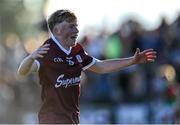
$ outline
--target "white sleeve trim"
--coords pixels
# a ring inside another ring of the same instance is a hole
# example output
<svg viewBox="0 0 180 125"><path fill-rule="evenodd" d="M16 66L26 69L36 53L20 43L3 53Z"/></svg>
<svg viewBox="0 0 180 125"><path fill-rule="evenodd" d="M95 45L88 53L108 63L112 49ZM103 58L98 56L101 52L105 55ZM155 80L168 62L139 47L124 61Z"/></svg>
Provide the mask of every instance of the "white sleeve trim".
<svg viewBox="0 0 180 125"><path fill-rule="evenodd" d="M39 71L40 67L40 62L37 60L35 60L35 64L36 63L38 67L36 71L37 73Z"/></svg>
<svg viewBox="0 0 180 125"><path fill-rule="evenodd" d="M83 70L84 71L90 67L94 64L95 64L96 60L97 61L99 60L97 59L93 57L92 56L93 59L91 63L86 66L82 68Z"/></svg>

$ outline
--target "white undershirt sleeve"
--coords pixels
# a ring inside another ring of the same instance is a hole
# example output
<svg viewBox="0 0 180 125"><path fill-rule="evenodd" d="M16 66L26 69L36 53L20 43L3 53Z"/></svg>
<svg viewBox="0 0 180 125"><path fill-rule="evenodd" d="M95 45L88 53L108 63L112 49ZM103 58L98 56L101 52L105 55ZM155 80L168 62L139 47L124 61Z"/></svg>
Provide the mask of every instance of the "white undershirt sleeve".
<svg viewBox="0 0 180 125"><path fill-rule="evenodd" d="M94 64L95 64L96 61L100 61L99 60L93 57L92 56L93 59L91 63L82 68L83 70L84 71L89 68Z"/></svg>

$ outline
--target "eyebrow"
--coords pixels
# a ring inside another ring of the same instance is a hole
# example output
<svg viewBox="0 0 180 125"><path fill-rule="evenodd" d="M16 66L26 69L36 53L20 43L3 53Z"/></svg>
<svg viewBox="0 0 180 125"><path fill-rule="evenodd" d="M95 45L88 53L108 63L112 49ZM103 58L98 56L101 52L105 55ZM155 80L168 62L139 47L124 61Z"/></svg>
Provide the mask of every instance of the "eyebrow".
<svg viewBox="0 0 180 125"><path fill-rule="evenodd" d="M69 24L72 26L78 26L78 24Z"/></svg>

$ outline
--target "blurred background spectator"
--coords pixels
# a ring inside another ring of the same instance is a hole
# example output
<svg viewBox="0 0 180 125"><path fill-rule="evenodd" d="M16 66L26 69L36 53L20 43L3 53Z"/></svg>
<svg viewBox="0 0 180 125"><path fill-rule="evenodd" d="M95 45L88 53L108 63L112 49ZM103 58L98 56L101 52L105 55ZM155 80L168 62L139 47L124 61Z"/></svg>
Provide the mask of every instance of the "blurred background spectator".
<svg viewBox="0 0 180 125"><path fill-rule="evenodd" d="M122 124L135 123L159 123L163 124L180 123L180 33L180 2L177 0L165 1L161 0L157 1L145 2L141 0L103 1L104 7L102 7L102 1L88 1L88 7L86 2L82 0L77 1L69 0L1 0L0 3L0 123L3 124L37 123L37 113L41 104L40 93L41 87L38 83L37 75L33 74L25 78L17 76L16 72L19 64L23 58L37 48L49 37L46 25L46 16L50 13L57 9L61 9L68 8L75 12L79 20L79 24L80 32L78 40L89 54L99 59L110 59L122 57L132 56L137 48L143 50L149 48L155 49L158 53L158 57L155 63L143 65L135 65L110 74L105 74L101 75L93 73L87 71L82 74L82 85L80 105L81 109L81 123L97 123ZM142 7L138 7L139 3Z"/></svg>

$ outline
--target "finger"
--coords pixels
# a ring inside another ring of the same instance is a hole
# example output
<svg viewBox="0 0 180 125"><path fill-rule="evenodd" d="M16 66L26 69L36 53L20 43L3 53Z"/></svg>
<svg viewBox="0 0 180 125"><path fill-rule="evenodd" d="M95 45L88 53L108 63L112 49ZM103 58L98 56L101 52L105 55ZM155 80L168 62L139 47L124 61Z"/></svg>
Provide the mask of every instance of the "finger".
<svg viewBox="0 0 180 125"><path fill-rule="evenodd" d="M40 58L43 58L44 56L40 54L35 55Z"/></svg>
<svg viewBox="0 0 180 125"><path fill-rule="evenodd" d="M50 44L45 44L41 46L40 45L39 49L44 48L46 48L50 46Z"/></svg>
<svg viewBox="0 0 180 125"><path fill-rule="evenodd" d="M149 61L153 60L154 63L155 59L156 58L149 58L145 59L148 61L151 60Z"/></svg>
<svg viewBox="0 0 180 125"><path fill-rule="evenodd" d="M47 46L42 46L39 48L49 48L49 45L45 45Z"/></svg>
<svg viewBox="0 0 180 125"><path fill-rule="evenodd" d="M142 52L142 53L146 53L154 51L153 49L147 49Z"/></svg>
<svg viewBox="0 0 180 125"><path fill-rule="evenodd" d="M156 56L156 53L152 52L153 53L145 53L146 56Z"/></svg>
<svg viewBox="0 0 180 125"><path fill-rule="evenodd" d="M40 51L45 50L49 50L51 48L41 48L39 49Z"/></svg>
<svg viewBox="0 0 180 125"><path fill-rule="evenodd" d="M138 48L136 48L135 56L136 54L137 56L140 52L140 49Z"/></svg>
<svg viewBox="0 0 180 125"><path fill-rule="evenodd" d="M49 51L38 51L38 54L44 54L48 52Z"/></svg>
<svg viewBox="0 0 180 125"><path fill-rule="evenodd" d="M156 58L158 56L154 55L148 55L147 58Z"/></svg>
<svg viewBox="0 0 180 125"><path fill-rule="evenodd" d="M152 59L147 59L148 62L154 62L156 60Z"/></svg>
<svg viewBox="0 0 180 125"><path fill-rule="evenodd" d="M50 46L50 44L46 44L48 43L45 44L41 47L46 47Z"/></svg>
<svg viewBox="0 0 180 125"><path fill-rule="evenodd" d="M158 52L154 51L149 51L145 53L148 54L152 54L150 53L156 54Z"/></svg>
<svg viewBox="0 0 180 125"><path fill-rule="evenodd" d="M140 49L138 48L136 48L136 52L139 53L140 53Z"/></svg>

